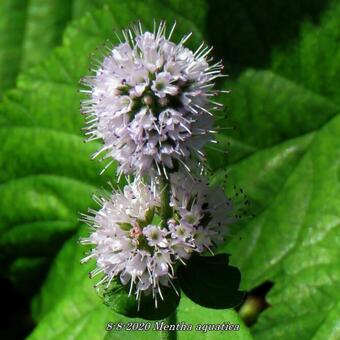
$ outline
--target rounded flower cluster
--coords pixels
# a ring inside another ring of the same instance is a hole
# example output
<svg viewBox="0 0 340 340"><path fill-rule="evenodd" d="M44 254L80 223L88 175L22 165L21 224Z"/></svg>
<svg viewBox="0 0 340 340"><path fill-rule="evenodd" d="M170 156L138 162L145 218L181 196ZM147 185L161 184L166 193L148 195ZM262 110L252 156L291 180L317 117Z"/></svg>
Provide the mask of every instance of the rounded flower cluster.
<svg viewBox="0 0 340 340"><path fill-rule="evenodd" d="M87 132L88 140L101 139L104 145L94 156L104 153L104 158L111 158L119 163L119 172L126 174L132 173L151 174L175 167L177 162L184 163L189 159L200 159L204 156L201 150L204 144L214 139L211 133L212 122L211 111L221 105L211 99L219 92L213 89L214 80L221 75L222 66L220 62L210 65L208 58L211 49L202 45L194 52L183 45L190 35L186 36L177 44L170 41L173 30L167 35L165 24L161 23L158 29L151 32L144 32L140 26L123 31L123 42L110 49L109 55L106 56L93 76L84 77L83 82L90 90L84 90L90 97L82 102L82 112L88 116Z"/></svg>
<svg viewBox="0 0 340 340"><path fill-rule="evenodd" d="M110 284L113 279L118 279L122 284L130 286L130 294L134 293L138 302L142 294L153 294L157 308L157 297L163 299L162 286L172 287L177 291L172 281L176 274L176 268L178 264L183 263L195 252L201 253L207 250L212 251L213 247L222 242L228 231L227 225L232 221L231 213L232 209L230 201L226 198L222 190L208 187L207 183L200 179L194 179L178 173L171 176L170 181L171 188L170 205L173 215L166 221L161 219L160 209L161 203L159 195L150 186L136 180L131 184L127 185L122 192L115 191L109 198L96 198L102 208L97 212L92 210L92 215L86 217L87 222L94 228L94 232L87 238L80 240L84 244L91 244L95 246L81 262L85 262L93 258L97 261L96 269L89 274L93 277L101 273L102 277L97 284Z"/></svg>

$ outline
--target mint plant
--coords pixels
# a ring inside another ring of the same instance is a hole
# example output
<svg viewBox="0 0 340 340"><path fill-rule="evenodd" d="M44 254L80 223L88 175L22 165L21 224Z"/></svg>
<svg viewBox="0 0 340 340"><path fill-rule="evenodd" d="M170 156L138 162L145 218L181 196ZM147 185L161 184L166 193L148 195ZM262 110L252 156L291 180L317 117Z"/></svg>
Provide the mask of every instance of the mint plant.
<svg viewBox="0 0 340 340"><path fill-rule="evenodd" d="M144 32L141 23L123 31L118 46L106 47L109 52L92 75L82 81L91 89L83 91L89 96L83 101L82 112L87 116L89 141L100 139L105 144L94 156L106 152L105 158L113 158L107 167L114 161L118 161L118 175L133 174L136 178L120 192L113 192L112 196L95 198L102 208L83 218L93 230L89 237L80 239L82 244L94 246L81 262L96 259L96 268L88 275L101 277L94 287L104 286L100 293L107 304L118 312L131 316L139 316L152 319L161 319L173 312L179 302L181 285L190 293L198 283L191 281L190 286L186 283L195 272L190 270L190 257L209 251L213 256L216 246L223 243L228 232L227 226L234 218L231 201L226 199L222 190L210 188L197 172L205 172L202 164L205 160L202 147L212 140L213 111L222 106L212 98L222 92L214 89L214 81L221 77L222 63L218 62L209 65L211 49L202 43L194 53L184 45L190 35L184 36L177 44L170 41L175 24L167 34L165 22L161 22L158 27L154 24L153 32ZM241 302L242 294L238 292L239 275L220 275L228 263L222 260L213 270L212 280L223 282L228 293L229 301L223 301L226 293L214 298L215 292L203 290L196 301L205 301L204 294L223 303L216 304L217 308L232 307ZM117 306L115 293L126 289L128 299L133 295L137 303L136 310L123 306L132 302L123 301L122 306ZM189 266L178 282L178 271L182 265ZM154 300L154 310L150 306L148 299ZM202 270L209 264L209 259L206 265L201 260ZM215 305L208 301L209 307Z"/></svg>
<svg viewBox="0 0 340 340"><path fill-rule="evenodd" d="M207 144L201 151L205 154L210 172L202 174L212 185L221 186L232 199L234 208L238 205L234 185L243 188L251 203L248 218L228 224L228 235L212 256L203 256L197 251L175 270L179 282L172 281L181 294L180 301L173 288L161 287L164 300L169 302L171 323L216 324L228 321L241 326L238 332L175 332L177 339L314 339L338 339L339 291L338 241L339 193L339 100L338 87L340 70L339 55L339 3L331 0L228 1L128 0L97 0L45 1L4 0L0 6L0 58L1 90L11 87L0 99L0 134L2 143L0 153L0 215L1 281L7 280L1 296L10 299L3 322L5 338L18 338L18 332L31 339L163 339L175 334L167 332L115 332L106 330L108 323L145 321L143 313L156 318L162 309L162 299L158 296L158 309L151 295L143 295L138 312L136 296L113 280L109 290L105 291L105 282L95 289L99 276L89 279L87 274L96 268L95 259L79 265L89 249L76 243L78 239L90 237L89 230L78 217L91 206L94 217L101 208L91 197L92 192L108 201L117 193L122 193L125 175L117 183L116 160L99 175L113 157L98 162L105 152L93 161L90 157L104 146L100 140L84 143L84 116L79 114L79 102L85 97L79 93L79 79L88 73L90 53L108 39L119 45L112 32L142 19L147 31L153 32L153 20L178 21L171 40L179 42L185 33L194 32L185 45L193 51L204 41L214 46L213 55L221 58L231 78L218 80L216 89L231 90L232 94L214 99L224 104L223 110L214 112L217 145ZM254 316L255 323L247 328L238 311L228 307L228 290L220 276L234 275L236 284L239 279L233 265L242 271L241 289L249 294L242 306L247 309L250 299L260 299L268 307ZM256 297L264 282L271 290ZM112 185L111 193L102 194L99 188L109 188L108 180ZM143 185L150 186L150 174L144 174Z"/></svg>

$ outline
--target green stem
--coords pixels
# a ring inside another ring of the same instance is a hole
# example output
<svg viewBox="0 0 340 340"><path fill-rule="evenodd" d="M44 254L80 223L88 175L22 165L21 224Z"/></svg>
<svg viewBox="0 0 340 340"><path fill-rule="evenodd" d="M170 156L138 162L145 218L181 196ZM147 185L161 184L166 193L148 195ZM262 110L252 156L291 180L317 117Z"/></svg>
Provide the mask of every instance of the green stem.
<svg viewBox="0 0 340 340"><path fill-rule="evenodd" d="M176 340L177 338L177 332L168 330L167 331L163 330L161 333L161 339L164 340ZM177 319L176 314L176 310L165 319L164 320L165 323L168 324L176 325Z"/></svg>

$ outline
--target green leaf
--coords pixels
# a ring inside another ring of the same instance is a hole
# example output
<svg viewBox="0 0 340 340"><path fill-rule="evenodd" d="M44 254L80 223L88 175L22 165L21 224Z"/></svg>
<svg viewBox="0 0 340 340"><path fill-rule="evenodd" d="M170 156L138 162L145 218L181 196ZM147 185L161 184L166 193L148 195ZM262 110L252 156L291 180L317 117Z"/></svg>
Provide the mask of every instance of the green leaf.
<svg viewBox="0 0 340 340"><path fill-rule="evenodd" d="M192 301L204 307L220 309L233 308L240 304L244 297L244 293L238 290L241 278L241 274L236 267L228 266L228 256L224 254L220 254L213 256L192 256L188 261L186 265L179 268L178 273L179 282L182 290Z"/></svg>
<svg viewBox="0 0 340 340"><path fill-rule="evenodd" d="M21 49L17 46L21 44L24 35L27 1L19 0L4 0L0 2L0 80L1 78L0 87L0 94L6 89L12 87L15 83L16 76L20 68Z"/></svg>
<svg viewBox="0 0 340 340"><path fill-rule="evenodd" d="M305 22L300 33L300 40L298 44L289 46L286 50L276 50L273 56L273 70L289 79L301 84L314 93L321 95L339 105L340 103L339 91L337 89L340 79L339 37L340 39L339 25L340 7L338 1L331 1L330 9L323 16L319 26L314 26L309 22Z"/></svg>
<svg viewBox="0 0 340 340"><path fill-rule="evenodd" d="M102 298L105 305L117 313L129 317L133 318L137 317L149 320L159 320L167 317L175 311L180 300L180 295L176 293L172 287L163 287L161 290L163 299L158 298L157 303L157 308L155 305L155 301L152 295L144 296L141 297L140 302L137 301L134 295L129 293L130 287L128 286L124 286L116 280L112 282L109 287L99 288L99 294Z"/></svg>
<svg viewBox="0 0 340 340"><path fill-rule="evenodd" d="M50 265L51 259L47 257L21 257L23 258L18 257L11 263L8 272L8 277L15 287L17 289L25 295L28 296L32 296L36 291L36 287L40 285L41 281L45 278L45 274Z"/></svg>
<svg viewBox="0 0 340 340"><path fill-rule="evenodd" d="M80 181L56 175L37 175L20 178L6 182L0 186L0 193L1 197L0 204L0 233L0 244L2 248L1 259L1 274L10 275L12 263L18 257L26 257L26 265L29 257L35 262L35 257L44 257L49 258L57 252L62 244L78 228L79 211L84 211L94 205L90 194L95 191L95 187ZM13 277L21 278L25 276L17 274ZM17 282L16 286L22 286L21 282ZM41 274L35 274L41 278Z"/></svg>
<svg viewBox="0 0 340 340"><path fill-rule="evenodd" d="M162 332L153 330L140 332L118 331L106 332L105 328L109 322L121 322L125 323L132 322L147 322L144 320L127 318L114 312L104 305L98 297L87 274L93 268L94 262L83 265L79 264L84 252L76 243L76 238L72 238L67 242L55 261L40 295L34 300L33 309L35 318L41 321L28 339L61 339L66 338L89 339L122 339L164 339L169 335L169 331ZM206 332L200 331L177 331L177 338L185 340L196 339L223 339L227 337L231 339L251 339L248 329L242 323L234 310L216 310L200 307L183 296L172 322L190 324L195 328L199 324L218 324L227 323L240 325L239 331L210 331Z"/></svg>
<svg viewBox="0 0 340 340"><path fill-rule="evenodd" d="M270 205L271 201L268 197L274 197L280 190L286 179L306 152L315 135L315 131L299 137L290 139L271 147L258 150L238 162L227 167L227 170L221 169L215 172L211 182L213 184L222 183L227 174L226 188L230 196L233 195L232 183L246 190L247 195L251 198L251 214L258 214ZM249 168L250 164L254 175L249 177Z"/></svg>
<svg viewBox="0 0 340 340"><path fill-rule="evenodd" d="M22 46L21 69L25 69L43 60L48 55L52 48L60 43L62 34L66 25L71 18L72 12L72 1L62 0L51 0L47 1L41 0L30 0L28 4L26 13L25 34Z"/></svg>
<svg viewBox="0 0 340 340"><path fill-rule="evenodd" d="M192 22L204 32L205 23L206 15L207 5L205 0L195 0L188 2L184 2L180 0L159 0L159 3L164 6L164 8L171 11L175 17L177 14L180 18L184 17ZM102 8L103 5L112 3L114 5L115 0L73 0L73 11L74 17L80 17L98 8ZM162 16L166 17L165 12ZM131 2L132 6L135 3ZM157 19L161 19L161 15L160 17ZM171 20L175 20L172 17ZM169 24L173 24L170 21Z"/></svg>
<svg viewBox="0 0 340 340"><path fill-rule="evenodd" d="M7 263L19 256L52 256L67 237L76 230L80 211L86 211L89 206L93 206L91 195L97 187L105 183L114 169L105 176L97 176L101 169L98 163L89 160L90 155L95 149L96 145L84 145L81 137L55 130L39 127L11 126L0 126L0 135L2 142L2 149L0 155L1 168L0 173L0 192L2 199L0 203L0 244L2 248L2 259ZM2 271L6 271L6 266L2 266ZM13 159L10 163L8 159Z"/></svg>
<svg viewBox="0 0 340 340"><path fill-rule="evenodd" d="M0 6L0 95L4 90L14 86L17 74L22 70L44 59L49 53L52 48L60 43L62 33L67 23L71 17L72 1L64 0L33 0L29 1L25 0L2 0Z"/></svg>
<svg viewBox="0 0 340 340"><path fill-rule="evenodd" d="M280 143L288 139L297 137L317 129L339 112L339 107L332 101L307 89L303 86L280 76L270 71L263 71L247 70L241 75L236 83L228 83L224 86L232 89L232 93L220 98L226 106L232 108L229 118L218 117L217 126L226 127L235 127L235 130L222 130L219 138L221 145L220 149L227 148L229 153L224 157L210 149L210 165L215 169L236 162L258 150Z"/></svg>
<svg viewBox="0 0 340 340"><path fill-rule="evenodd" d="M289 176L282 188L266 209L242 229L227 248L227 252L232 252L234 258L244 274L244 289L256 286L265 280L273 280L275 284L268 297L271 307L263 315L255 329L260 339L290 337L296 339L300 337L312 338L327 319L339 300L340 274L338 265L339 249L338 238L340 193L338 160L340 156L340 144L337 136L340 131L340 115L320 130L309 149ZM327 332L337 332L335 327Z"/></svg>
<svg viewBox="0 0 340 340"><path fill-rule="evenodd" d="M16 83L17 75L28 68L41 62L48 56L53 48L61 43L62 39L62 35L66 26L72 19L81 17L90 10L100 8L107 2L114 2L114 0L98 0L94 1L80 0L1 0L0 6L0 95L7 89L14 87ZM202 14L197 13L200 18L202 18ZM173 0L167 2L177 2Z"/></svg>
<svg viewBox="0 0 340 340"><path fill-rule="evenodd" d="M337 3L324 15L319 26L304 25L300 40L295 47L287 52L276 52L274 58L274 72L259 72L249 71L242 75L235 87L243 91L233 99L237 116L233 119L240 124L232 137L245 143L249 148L242 154L238 153L233 159L224 160L224 164L231 164L230 169L220 169L212 180L218 183L228 173L228 188L235 184L244 188L253 204L251 211L255 216L235 225L231 242L222 249L232 255L232 263L240 268L243 279L241 286L248 291L266 281L273 281L274 285L267 297L269 308L265 310L253 328L255 339L335 339L340 336L338 323L340 276L338 261L339 257L340 191L340 142L338 137L340 133L339 96L334 90L338 81L339 54L334 54L334 46L338 45L340 34L337 25L340 7ZM314 71L317 63L323 71Z"/></svg>

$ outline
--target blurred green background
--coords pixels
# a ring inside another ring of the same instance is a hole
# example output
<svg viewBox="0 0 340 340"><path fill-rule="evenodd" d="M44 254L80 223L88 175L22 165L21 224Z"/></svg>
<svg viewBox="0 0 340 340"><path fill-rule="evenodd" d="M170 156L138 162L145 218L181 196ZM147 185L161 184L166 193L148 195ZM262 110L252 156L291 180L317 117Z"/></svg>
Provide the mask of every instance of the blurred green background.
<svg viewBox="0 0 340 340"><path fill-rule="evenodd" d="M79 113L79 79L88 73L90 56L101 43L114 39L113 30L119 30L139 19L150 29L154 20L177 21L175 40L189 32L194 32L188 44L193 49L203 40L214 46L213 57L223 59L229 79L217 85L233 91L221 99L226 107L225 114L216 116L216 125L221 126L219 150L207 147L211 173L211 182L225 186L226 192L237 200L241 187L251 202L250 210L233 228L233 236L221 250L231 254L231 263L238 266L242 273L242 288L250 294L241 310L242 322L237 311L210 310L193 304L183 297L177 313L177 320L189 323L218 323L227 321L241 324L241 331L226 334L177 332L177 339L340 339L340 182L340 92L340 0L334 0L193 0L189 1L173 0L0 0L0 195L1 297L5 314L1 321L1 338L8 339L113 339L155 339L165 335L154 333L106 333L106 322L125 319L102 306L87 276L90 267L78 265L83 252L76 242L79 233L88 231L78 220L79 214L93 205L91 195L96 189L107 186L107 181L115 182L115 169L99 176L103 165L88 156L99 146L95 143L84 144L82 132L83 118ZM253 315L244 316L250 308Z"/></svg>

